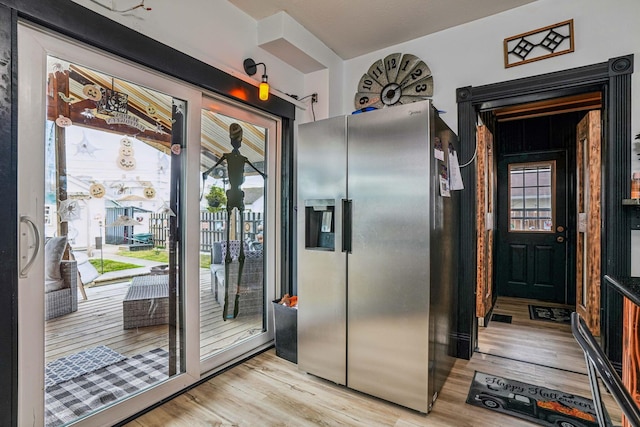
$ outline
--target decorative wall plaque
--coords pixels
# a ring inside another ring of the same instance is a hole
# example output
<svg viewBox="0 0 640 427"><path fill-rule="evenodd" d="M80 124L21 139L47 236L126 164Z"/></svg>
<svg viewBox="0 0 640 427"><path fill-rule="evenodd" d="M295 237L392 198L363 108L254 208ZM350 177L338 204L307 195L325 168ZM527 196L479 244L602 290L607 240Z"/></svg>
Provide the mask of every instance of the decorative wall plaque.
<svg viewBox="0 0 640 427"><path fill-rule="evenodd" d="M568 53L574 51L573 20L569 20L504 39L504 58L505 68L511 67Z"/></svg>

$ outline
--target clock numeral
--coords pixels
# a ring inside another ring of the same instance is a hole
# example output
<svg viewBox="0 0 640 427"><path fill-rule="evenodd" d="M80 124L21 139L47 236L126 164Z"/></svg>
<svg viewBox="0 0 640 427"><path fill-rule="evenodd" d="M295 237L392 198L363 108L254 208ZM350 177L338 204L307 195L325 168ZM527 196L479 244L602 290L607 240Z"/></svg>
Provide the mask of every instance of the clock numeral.
<svg viewBox="0 0 640 427"><path fill-rule="evenodd" d="M427 65L417 57L410 55L408 59L406 54L403 58L403 64L407 65L406 67L406 71L400 71L396 80L403 88L408 85L413 84L431 75L431 71ZM410 60L409 64L405 64L406 60Z"/></svg>
<svg viewBox="0 0 640 427"><path fill-rule="evenodd" d="M356 109L360 109L370 107L377 108L381 108L384 106L380 98L380 94L373 92L356 92L354 99L354 104Z"/></svg>
<svg viewBox="0 0 640 427"><path fill-rule="evenodd" d="M387 74L385 70L385 63L381 58L370 66L367 72L367 78L371 78L376 83L380 85L380 89L388 84ZM377 92L378 90L375 84L372 87L372 92Z"/></svg>
<svg viewBox="0 0 640 427"><path fill-rule="evenodd" d="M392 60L386 61L386 67L387 71L389 71L396 68L397 65L395 57L390 59Z"/></svg>
<svg viewBox="0 0 640 427"><path fill-rule="evenodd" d="M404 64L401 69L402 71L406 71L408 64L409 66L410 60L411 59L407 59L404 63Z"/></svg>
<svg viewBox="0 0 640 427"><path fill-rule="evenodd" d="M382 89L382 85L378 82L371 76L368 74L363 74L358 84L358 92L365 93L379 93ZM357 107L357 97L355 100Z"/></svg>
<svg viewBox="0 0 640 427"><path fill-rule="evenodd" d="M409 77L407 80L408 84L402 87L402 95L410 96L414 96L427 97L433 95L433 77L428 76L413 82Z"/></svg>

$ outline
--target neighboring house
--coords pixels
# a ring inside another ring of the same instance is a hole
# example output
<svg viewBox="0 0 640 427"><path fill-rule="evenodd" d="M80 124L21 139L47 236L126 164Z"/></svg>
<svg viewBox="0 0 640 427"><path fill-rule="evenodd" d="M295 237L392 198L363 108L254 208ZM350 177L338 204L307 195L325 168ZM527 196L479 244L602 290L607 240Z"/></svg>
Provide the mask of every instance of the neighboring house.
<svg viewBox="0 0 640 427"><path fill-rule="evenodd" d="M149 213L157 211L162 207L165 200L169 200L169 171L167 167L169 156L132 137L128 138L131 142L132 157L142 159L156 158L155 162L139 161L135 170L125 171L117 165L121 138L117 134L73 126L67 129L66 165L68 192L71 199L77 202L78 214L71 217L68 221L70 243L76 248L85 248L95 245L95 237L107 235L111 230L99 228L110 227L106 208L131 208L137 212L134 218L141 224L133 229L135 233L147 233L149 229ZM57 215L54 192L47 194L45 208L49 216L46 222L45 234L48 238L57 234L53 215ZM93 184L101 184L105 191L98 196L90 194ZM54 183L48 182L46 188L53 188ZM149 188L154 189L150 194L144 191ZM56 177L50 177L51 182Z"/></svg>

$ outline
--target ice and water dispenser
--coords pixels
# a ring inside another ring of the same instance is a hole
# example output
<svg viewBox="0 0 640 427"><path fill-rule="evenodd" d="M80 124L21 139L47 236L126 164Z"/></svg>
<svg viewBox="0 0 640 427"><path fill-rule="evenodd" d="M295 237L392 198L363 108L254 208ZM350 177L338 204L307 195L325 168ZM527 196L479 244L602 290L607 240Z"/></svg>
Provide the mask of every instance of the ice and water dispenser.
<svg viewBox="0 0 640 427"><path fill-rule="evenodd" d="M311 249L333 251L335 250L335 199L311 199L305 201L305 249Z"/></svg>

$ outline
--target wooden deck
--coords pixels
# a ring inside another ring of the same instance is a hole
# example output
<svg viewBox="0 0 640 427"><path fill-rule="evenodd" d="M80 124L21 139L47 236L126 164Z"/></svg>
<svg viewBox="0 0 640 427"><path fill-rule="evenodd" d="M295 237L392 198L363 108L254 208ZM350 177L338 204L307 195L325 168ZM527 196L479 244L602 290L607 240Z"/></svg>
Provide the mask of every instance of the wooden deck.
<svg viewBox="0 0 640 427"><path fill-rule="evenodd" d="M104 345L128 357L156 348L168 349L168 333L169 329L167 325L149 326L131 329L123 329L122 303L130 282L130 280L98 287L86 288L88 300L79 299L78 311L49 321L45 323L45 361L48 362L79 351L100 345ZM211 291L209 270L202 269L201 274L200 289L201 337L201 358L223 349L232 344L262 331L262 316L256 316L223 321L222 316L222 308Z"/></svg>

